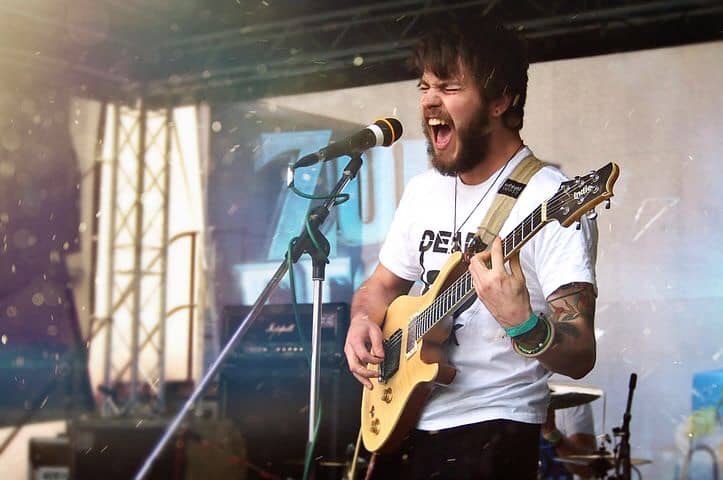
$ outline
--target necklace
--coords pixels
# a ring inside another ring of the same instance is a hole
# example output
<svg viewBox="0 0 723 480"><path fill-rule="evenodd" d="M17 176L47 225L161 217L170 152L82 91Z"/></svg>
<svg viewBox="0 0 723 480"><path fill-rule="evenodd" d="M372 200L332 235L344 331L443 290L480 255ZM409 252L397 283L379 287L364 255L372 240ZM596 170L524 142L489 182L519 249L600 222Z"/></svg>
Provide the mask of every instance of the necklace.
<svg viewBox="0 0 723 480"><path fill-rule="evenodd" d="M496 183L511 161L525 146L522 141L520 145L512 155L508 159L490 184L487 189L479 200L459 226L457 228L457 202L458 180L458 175L455 176L454 193L454 201L453 232L452 237L453 241L452 252L461 251L460 239L457 234L477 209Z"/></svg>

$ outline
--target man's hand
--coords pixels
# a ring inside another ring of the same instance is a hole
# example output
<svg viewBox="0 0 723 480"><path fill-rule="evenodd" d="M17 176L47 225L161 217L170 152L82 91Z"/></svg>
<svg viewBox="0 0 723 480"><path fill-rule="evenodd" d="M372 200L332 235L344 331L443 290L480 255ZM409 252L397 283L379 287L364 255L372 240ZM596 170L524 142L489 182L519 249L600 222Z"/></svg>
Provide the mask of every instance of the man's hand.
<svg viewBox="0 0 723 480"><path fill-rule="evenodd" d="M477 295L500 325L505 328L513 327L521 324L529 318L532 312L529 296L518 254L513 255L510 260L510 273L508 273L504 265L504 257L500 238L496 237L491 248L472 257L469 268Z"/></svg>
<svg viewBox="0 0 723 480"><path fill-rule="evenodd" d="M383 344L383 335L379 325L371 320L365 315L360 315L352 319L345 342L344 350L347 360L349 368L354 377L367 388L371 390L373 387L369 378L373 378L378 376L378 372L367 368L367 364L380 364L384 357Z"/></svg>
<svg viewBox="0 0 723 480"><path fill-rule="evenodd" d="M413 282L399 277L390 271L380 263L370 277L360 287L353 296L351 310L352 315L344 349L350 371L359 382L371 390L373 386L369 378L378 377L378 372L367 368L368 364L380 364L384 356L383 345L383 334L380 326L384 320L388 305L398 296L408 292Z"/></svg>

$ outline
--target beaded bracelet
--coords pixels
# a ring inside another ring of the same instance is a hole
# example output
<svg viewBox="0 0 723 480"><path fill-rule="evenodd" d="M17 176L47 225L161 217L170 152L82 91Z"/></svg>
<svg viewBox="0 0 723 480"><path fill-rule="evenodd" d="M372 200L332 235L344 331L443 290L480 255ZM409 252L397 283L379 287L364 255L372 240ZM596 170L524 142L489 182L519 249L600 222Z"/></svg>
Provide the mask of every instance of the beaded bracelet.
<svg viewBox="0 0 723 480"><path fill-rule="evenodd" d="M544 339L532 348L530 348L520 345L513 337L512 340L513 347L516 352L522 356L530 358L538 356L545 352L553 343L554 335L554 326L544 315L540 315L539 318L538 323L543 324L546 329L546 334Z"/></svg>

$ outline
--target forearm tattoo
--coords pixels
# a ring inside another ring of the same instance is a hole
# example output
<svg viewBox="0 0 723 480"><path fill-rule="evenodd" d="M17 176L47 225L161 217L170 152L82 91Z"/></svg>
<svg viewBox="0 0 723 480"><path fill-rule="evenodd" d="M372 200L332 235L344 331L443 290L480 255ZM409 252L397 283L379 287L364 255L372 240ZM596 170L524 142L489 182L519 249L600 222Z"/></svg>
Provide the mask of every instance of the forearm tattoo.
<svg viewBox="0 0 723 480"><path fill-rule="evenodd" d="M594 317L595 305L595 295L592 285L587 283L573 283L562 286L558 289L548 298L548 302L551 308L550 321L554 323L558 334L555 342L562 342L566 336L577 338L581 335L578 328L578 319L584 322L592 322Z"/></svg>

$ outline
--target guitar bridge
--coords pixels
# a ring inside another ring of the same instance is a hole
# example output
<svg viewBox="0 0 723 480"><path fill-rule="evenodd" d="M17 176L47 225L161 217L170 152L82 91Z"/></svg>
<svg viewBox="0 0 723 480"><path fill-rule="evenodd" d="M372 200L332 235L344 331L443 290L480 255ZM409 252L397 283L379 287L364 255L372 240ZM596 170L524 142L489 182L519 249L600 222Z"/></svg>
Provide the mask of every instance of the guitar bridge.
<svg viewBox="0 0 723 480"><path fill-rule="evenodd" d="M379 367L379 383L384 383L396 373L399 368L401 350L402 330L397 330L387 339L383 341L384 358Z"/></svg>

